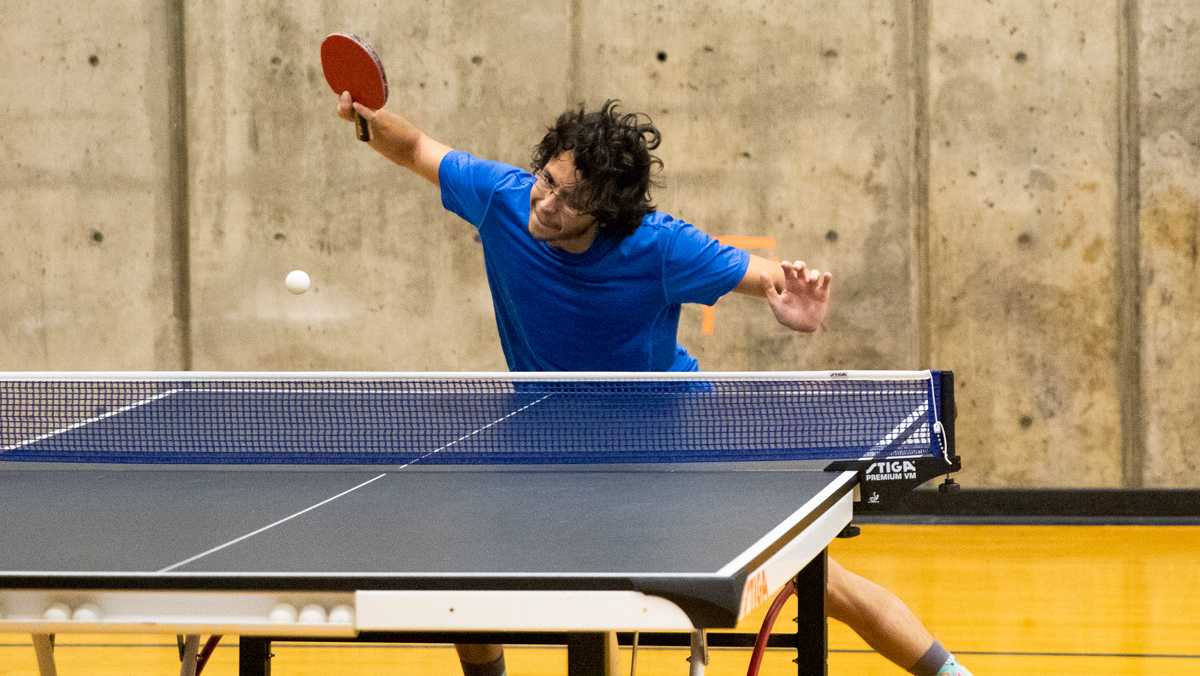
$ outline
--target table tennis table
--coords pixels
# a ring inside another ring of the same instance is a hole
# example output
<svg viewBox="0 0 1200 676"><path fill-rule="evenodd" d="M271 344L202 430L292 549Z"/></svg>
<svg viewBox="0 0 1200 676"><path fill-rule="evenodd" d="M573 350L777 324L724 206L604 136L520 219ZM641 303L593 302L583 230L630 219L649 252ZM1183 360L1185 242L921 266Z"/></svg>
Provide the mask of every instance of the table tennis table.
<svg viewBox="0 0 1200 676"><path fill-rule="evenodd" d="M238 635L241 674L269 674L271 640L566 643L569 674L602 674L616 632L683 632L692 646L691 673L702 673L709 629L731 628L794 580L800 615L795 642L798 674L825 673L825 549L850 524L855 509L880 508L924 481L960 468L953 442L953 378L949 372L844 372L662 374L0 373L0 631L31 633L43 675L55 673L52 636L69 632L158 632L186 636L180 673L196 673L199 635Z"/></svg>

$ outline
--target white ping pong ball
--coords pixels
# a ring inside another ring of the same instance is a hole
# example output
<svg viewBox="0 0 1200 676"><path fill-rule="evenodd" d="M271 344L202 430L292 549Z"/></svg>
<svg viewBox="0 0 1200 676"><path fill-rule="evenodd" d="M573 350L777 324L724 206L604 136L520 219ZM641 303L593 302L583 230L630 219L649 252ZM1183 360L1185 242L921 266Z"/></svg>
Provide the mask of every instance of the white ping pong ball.
<svg viewBox="0 0 1200 676"><path fill-rule="evenodd" d="M349 605L341 604L333 607L330 611L328 618L329 623L341 625L349 625L353 624L354 615L353 610Z"/></svg>
<svg viewBox="0 0 1200 676"><path fill-rule="evenodd" d="M299 614L299 622L303 624L320 624L326 622L326 611L322 606L315 604L308 604L303 607Z"/></svg>
<svg viewBox="0 0 1200 676"><path fill-rule="evenodd" d="M296 621L297 617L297 611L295 607L286 603L281 603L274 606L271 610L268 616L269 621L276 623L292 623Z"/></svg>
<svg viewBox="0 0 1200 676"><path fill-rule="evenodd" d="M91 603L85 603L76 608L72 616L73 620L84 622L94 622L100 620L100 611L99 607Z"/></svg>
<svg viewBox="0 0 1200 676"><path fill-rule="evenodd" d="M54 621L63 621L68 620L71 616L71 611L70 607L63 603L54 603L47 608L43 615L44 619Z"/></svg>
<svg viewBox="0 0 1200 676"><path fill-rule="evenodd" d="M309 289L311 282L309 275L302 270L293 270L287 274L285 281L285 286L292 294L301 294Z"/></svg>

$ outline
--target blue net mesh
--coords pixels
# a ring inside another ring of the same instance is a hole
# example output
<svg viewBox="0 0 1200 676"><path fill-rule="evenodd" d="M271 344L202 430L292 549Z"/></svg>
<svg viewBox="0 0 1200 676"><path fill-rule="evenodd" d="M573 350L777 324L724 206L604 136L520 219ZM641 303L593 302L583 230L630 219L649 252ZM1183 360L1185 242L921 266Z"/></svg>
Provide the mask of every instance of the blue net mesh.
<svg viewBox="0 0 1200 676"><path fill-rule="evenodd" d="M933 432L940 381L936 371L930 379L858 380L819 379L675 380L512 380L469 378L370 378L220 379L0 380L0 460L103 463L434 464L680 462L830 459L939 455L938 438Z"/></svg>

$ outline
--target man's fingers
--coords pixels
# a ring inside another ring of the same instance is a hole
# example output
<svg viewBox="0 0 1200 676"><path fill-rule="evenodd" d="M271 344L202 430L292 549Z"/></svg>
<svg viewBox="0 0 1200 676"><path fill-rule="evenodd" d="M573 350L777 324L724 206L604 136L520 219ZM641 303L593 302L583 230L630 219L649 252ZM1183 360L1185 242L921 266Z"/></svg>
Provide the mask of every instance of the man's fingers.
<svg viewBox="0 0 1200 676"><path fill-rule="evenodd" d="M349 120L353 120L354 115L353 114L352 101L349 92L344 92L339 96L338 103L338 114L342 119Z"/></svg>
<svg viewBox="0 0 1200 676"><path fill-rule="evenodd" d="M807 272L807 267L805 261L798 260L793 263L794 272L796 279L803 280L806 278Z"/></svg>
<svg viewBox="0 0 1200 676"><path fill-rule="evenodd" d="M832 274L828 272L823 272L817 269L809 269L805 261L798 260L794 261L784 261L780 263L783 273L785 290L791 290L797 292L806 287L810 290L822 292L828 289L831 283Z"/></svg>
<svg viewBox="0 0 1200 676"><path fill-rule="evenodd" d="M356 115L368 120L373 120L376 112L370 108L358 102L352 100L349 92L343 92L339 98L338 103L338 116L346 120L353 121Z"/></svg>
<svg viewBox="0 0 1200 676"><path fill-rule="evenodd" d="M781 266L784 276L784 284L785 288L792 286L796 282L804 279L805 271L805 263L802 261L796 261L792 262L786 261L782 261Z"/></svg>

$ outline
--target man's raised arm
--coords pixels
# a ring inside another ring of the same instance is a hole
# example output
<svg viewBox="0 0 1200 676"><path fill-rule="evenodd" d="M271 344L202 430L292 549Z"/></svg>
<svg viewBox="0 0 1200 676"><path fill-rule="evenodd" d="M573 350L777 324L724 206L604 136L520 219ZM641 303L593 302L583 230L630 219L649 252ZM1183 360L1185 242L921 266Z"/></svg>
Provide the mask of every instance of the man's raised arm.
<svg viewBox="0 0 1200 676"><path fill-rule="evenodd" d="M353 123L356 112L369 122L372 131L369 145L383 156L421 176L435 185L439 185L439 169L442 159L453 149L427 135L405 118L386 109L372 110L358 103L352 103L349 93L344 92L338 100L338 116Z"/></svg>

